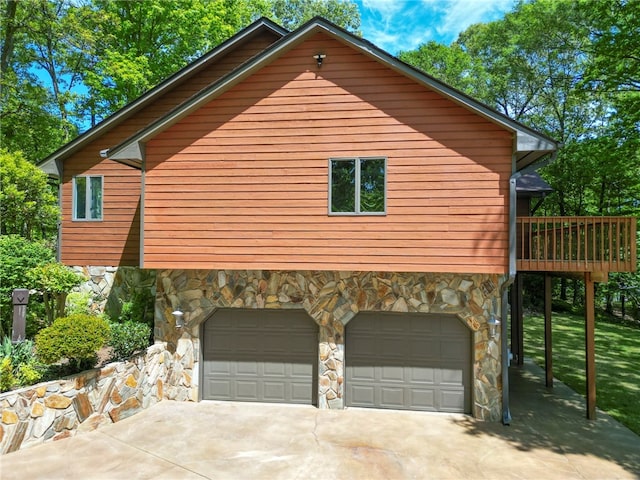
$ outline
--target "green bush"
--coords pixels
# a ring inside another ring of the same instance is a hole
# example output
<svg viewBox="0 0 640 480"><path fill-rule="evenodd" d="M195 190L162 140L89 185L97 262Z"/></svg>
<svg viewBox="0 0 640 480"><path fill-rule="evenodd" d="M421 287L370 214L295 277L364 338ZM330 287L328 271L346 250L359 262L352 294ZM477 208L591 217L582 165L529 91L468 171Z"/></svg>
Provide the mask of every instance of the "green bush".
<svg viewBox="0 0 640 480"><path fill-rule="evenodd" d="M25 288L30 289L35 286L26 281L26 272L34 267L48 263L54 260L54 251L43 242L35 241L30 241L17 235L1 235L0 240L0 336L10 335L12 326L12 291L17 288ZM36 296L31 296L27 310L30 320L32 311L41 310L41 304Z"/></svg>
<svg viewBox="0 0 640 480"><path fill-rule="evenodd" d="M10 337L5 337L0 345L0 391L6 391L13 388L31 385L39 381L43 377L40 367L34 354L33 342L28 340L12 343Z"/></svg>
<svg viewBox="0 0 640 480"><path fill-rule="evenodd" d="M84 314L88 315L92 313L91 306L93 298L90 292L72 292L67 295L66 301L66 314L69 315L80 314Z"/></svg>
<svg viewBox="0 0 640 480"><path fill-rule="evenodd" d="M78 314L62 317L55 320L52 325L40 331L36 337L36 351L39 358L46 364L52 364L65 359L79 371L85 368L91 368L96 359L97 351L105 345L110 335L110 328L108 322L102 317Z"/></svg>
<svg viewBox="0 0 640 480"><path fill-rule="evenodd" d="M122 323L111 323L111 336L108 344L113 348L112 358L115 360L122 360L127 358L137 351L145 349L149 346L149 338L151 333L151 329L147 324L130 321Z"/></svg>
<svg viewBox="0 0 640 480"><path fill-rule="evenodd" d="M13 366L10 358L6 357L0 360L0 392L4 392L12 389L16 383L16 379L13 373Z"/></svg>
<svg viewBox="0 0 640 480"><path fill-rule="evenodd" d="M16 378L19 386L25 386L32 385L38 382L42 378L43 374L38 368L37 362L28 363L20 364L17 369L17 373Z"/></svg>

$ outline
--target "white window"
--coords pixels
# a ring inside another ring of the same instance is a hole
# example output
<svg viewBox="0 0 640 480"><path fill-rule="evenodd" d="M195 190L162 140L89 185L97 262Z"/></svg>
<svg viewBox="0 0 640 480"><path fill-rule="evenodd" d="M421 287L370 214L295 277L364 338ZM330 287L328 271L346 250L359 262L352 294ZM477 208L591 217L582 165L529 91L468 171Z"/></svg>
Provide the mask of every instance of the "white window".
<svg viewBox="0 0 640 480"><path fill-rule="evenodd" d="M344 159L330 159L329 164L329 214L347 214L378 215L385 214L386 210L386 158L346 158Z"/></svg>
<svg viewBox="0 0 640 480"><path fill-rule="evenodd" d="M102 220L103 212L103 176L77 176L73 178L73 220L78 220L97 221Z"/></svg>

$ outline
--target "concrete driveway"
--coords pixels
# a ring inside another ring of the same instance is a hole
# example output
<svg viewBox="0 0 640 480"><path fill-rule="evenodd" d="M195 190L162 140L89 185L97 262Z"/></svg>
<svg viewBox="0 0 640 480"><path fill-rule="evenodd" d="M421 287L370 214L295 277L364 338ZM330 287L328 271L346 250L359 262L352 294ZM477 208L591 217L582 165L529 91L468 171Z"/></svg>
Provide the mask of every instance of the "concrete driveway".
<svg viewBox="0 0 640 480"><path fill-rule="evenodd" d="M584 401L561 383L551 392L544 389L541 369L530 364L512 372L512 412L514 419L511 426L477 422L467 416L350 408L343 411L322 411L311 407L219 402L183 403L165 401L137 415L90 433L20 451L0 457L0 478L5 479L295 479L546 479L595 479L640 478L640 438L601 412L595 423L584 419Z"/></svg>

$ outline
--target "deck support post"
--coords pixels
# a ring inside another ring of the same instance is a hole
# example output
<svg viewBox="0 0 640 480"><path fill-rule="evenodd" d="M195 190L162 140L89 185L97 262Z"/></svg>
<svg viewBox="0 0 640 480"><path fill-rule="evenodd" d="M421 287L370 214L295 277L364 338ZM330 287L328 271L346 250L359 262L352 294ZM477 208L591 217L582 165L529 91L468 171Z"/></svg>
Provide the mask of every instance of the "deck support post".
<svg viewBox="0 0 640 480"><path fill-rule="evenodd" d="M585 342L586 364L586 387L587 409L587 418L591 420L596 420L596 380L595 357L595 316L594 293L594 282L590 272L586 272L584 276L585 284Z"/></svg>
<svg viewBox="0 0 640 480"><path fill-rule="evenodd" d="M545 369L546 387L553 388L553 373L552 342L552 277L547 271L544 275L544 331L545 353Z"/></svg>
<svg viewBox="0 0 640 480"><path fill-rule="evenodd" d="M511 288L511 352L513 356L514 365L521 366L524 364L523 331L523 312L522 301L523 279L522 274L516 274L515 280Z"/></svg>

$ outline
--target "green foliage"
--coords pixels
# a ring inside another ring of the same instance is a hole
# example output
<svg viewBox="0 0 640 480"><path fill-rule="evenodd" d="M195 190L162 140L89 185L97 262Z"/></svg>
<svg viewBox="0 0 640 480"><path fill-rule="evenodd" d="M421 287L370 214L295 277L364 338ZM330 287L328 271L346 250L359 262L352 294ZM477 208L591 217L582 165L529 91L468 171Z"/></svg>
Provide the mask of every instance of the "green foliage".
<svg viewBox="0 0 640 480"><path fill-rule="evenodd" d="M294 28L316 15L321 15L351 31L357 31L361 22L357 6L352 0L151 0L139 1L115 0L28 0L0 2L0 36L1 40L0 77L0 144L13 151L22 150L30 161L35 163L77 135L80 128L87 124L95 124L228 38L260 16L267 16L289 28Z"/></svg>
<svg viewBox="0 0 640 480"><path fill-rule="evenodd" d="M37 367L34 363L27 363L18 365L18 370L16 378L20 386L25 386L32 385L38 382L42 379L43 375L41 371Z"/></svg>
<svg viewBox="0 0 640 480"><path fill-rule="evenodd" d="M16 385L16 379L13 372L13 366L10 358L4 357L0 362L0 392L10 391Z"/></svg>
<svg viewBox="0 0 640 480"><path fill-rule="evenodd" d="M312 18L316 16L321 16L344 28L349 31L359 34L360 22L360 15L357 4L351 0L269 0L269 6L271 15L274 20L288 30L293 30Z"/></svg>
<svg viewBox="0 0 640 480"><path fill-rule="evenodd" d="M17 235L1 235L0 240L0 336L11 334L13 310L11 297L13 289L20 288L25 288L29 289L33 287L26 279L26 272L39 265L45 264L54 260L54 251L41 241L30 241ZM38 309L37 299L31 295L27 312Z"/></svg>
<svg viewBox="0 0 640 480"><path fill-rule="evenodd" d="M457 42L447 47L434 41L430 41L420 46L417 50L400 52L398 56L403 61L431 75L448 84L453 86L478 99L487 97L486 87L488 76L483 64L479 57L475 57L470 54Z"/></svg>
<svg viewBox="0 0 640 480"><path fill-rule="evenodd" d="M91 307L93 298L90 292L72 292L67 295L66 302L66 309L65 311L67 315L82 314L92 314Z"/></svg>
<svg viewBox="0 0 640 480"><path fill-rule="evenodd" d="M50 324L56 318L64 316L66 301L66 297L73 288L80 285L85 279L84 277L63 264L55 262L35 267L27 271L27 278L32 285L42 293L46 312Z"/></svg>
<svg viewBox="0 0 640 480"><path fill-rule="evenodd" d="M96 358L97 351L104 346L109 338L110 330L108 322L101 317L77 314L66 317L62 317L55 320L52 325L40 331L36 337L36 351L39 358L46 364L52 364L65 359L79 371L86 367L91 367Z"/></svg>
<svg viewBox="0 0 640 480"><path fill-rule="evenodd" d="M10 153L4 149L0 149L0 177L2 181L0 185L0 229L2 234L16 234L29 239L53 238L56 234L59 215L59 210L57 198L47 180L47 175L41 170L26 160L20 152Z"/></svg>
<svg viewBox="0 0 640 480"><path fill-rule="evenodd" d="M148 324L149 326L153 326L154 318L154 306L155 298L148 289L140 289L132 294L130 300L123 302L118 321L121 322L131 321Z"/></svg>
<svg viewBox="0 0 640 480"><path fill-rule="evenodd" d="M149 340L151 333L151 328L149 325L132 321L126 321L123 323L111 323L111 334L109 344L113 350L112 358L116 360L122 360L129 357L134 353L146 349L149 345Z"/></svg>
<svg viewBox="0 0 640 480"><path fill-rule="evenodd" d="M18 387L30 385L39 381L42 377L38 362L34 354L33 342L28 340L12 343L10 337L4 337L2 343L0 343L0 391L6 391Z"/></svg>

